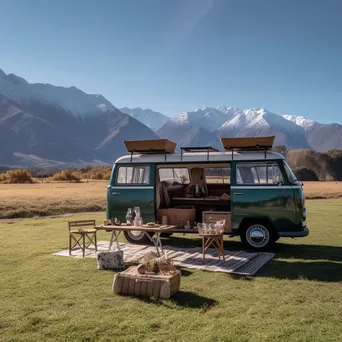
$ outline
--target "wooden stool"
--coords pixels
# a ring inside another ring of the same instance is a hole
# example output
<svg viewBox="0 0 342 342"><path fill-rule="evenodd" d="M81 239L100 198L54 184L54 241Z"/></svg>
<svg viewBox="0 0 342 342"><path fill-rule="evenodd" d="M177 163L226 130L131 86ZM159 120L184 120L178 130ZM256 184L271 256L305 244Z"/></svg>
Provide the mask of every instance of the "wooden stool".
<svg viewBox="0 0 342 342"><path fill-rule="evenodd" d="M95 252L97 252L97 241L96 234L97 230L95 228L95 220L85 220L81 221L68 221L69 235L69 255L71 255L71 250L77 246L82 250L83 259L85 255L85 249L89 247L92 243L95 247ZM79 228L86 227L90 226L94 228L85 230ZM72 228L77 228L77 230L73 230Z"/></svg>
<svg viewBox="0 0 342 342"><path fill-rule="evenodd" d="M223 234L199 234L202 238L202 247L203 259L202 263L205 264L205 254L208 248L212 246L217 249L218 253L219 260L222 255L224 262L225 260L223 242Z"/></svg>

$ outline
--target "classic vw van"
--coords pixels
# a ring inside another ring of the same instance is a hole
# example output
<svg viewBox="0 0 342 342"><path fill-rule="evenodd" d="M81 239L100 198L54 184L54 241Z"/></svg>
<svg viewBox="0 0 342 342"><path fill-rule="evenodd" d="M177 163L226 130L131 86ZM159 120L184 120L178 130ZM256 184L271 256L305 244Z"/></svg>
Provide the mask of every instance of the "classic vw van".
<svg viewBox="0 0 342 342"><path fill-rule="evenodd" d="M259 137L257 138L220 138L225 151L223 153L212 147L180 147L180 153L175 153L176 144L165 139L145 141L124 141L129 154L118 159L114 164L110 181L107 190L107 219L116 218L123 223L128 208L140 207L141 215L145 223L152 221L174 225L175 229L163 235L168 236L177 233L198 234L196 224L202 222L209 223L219 220L225 222L224 231L229 236L240 236L242 242L250 248L260 250L270 246L281 237L304 237L310 233L306 225L306 213L304 195L301 183L296 178L282 154L272 151L274 137ZM146 241L146 237L142 232L125 232L126 239L131 242L141 243Z"/></svg>

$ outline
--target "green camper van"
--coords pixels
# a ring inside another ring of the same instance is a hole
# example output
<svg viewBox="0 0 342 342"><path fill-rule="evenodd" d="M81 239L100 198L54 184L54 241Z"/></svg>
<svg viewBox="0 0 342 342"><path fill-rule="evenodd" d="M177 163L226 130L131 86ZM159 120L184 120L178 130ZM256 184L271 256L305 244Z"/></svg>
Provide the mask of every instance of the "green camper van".
<svg viewBox="0 0 342 342"><path fill-rule="evenodd" d="M119 158L114 164L110 181L107 190L107 219L115 218L124 223L128 208L139 207L144 223L154 221L174 225L175 229L163 234L167 237L175 233L197 234L197 223L223 221L225 234L232 236L240 236L242 242L250 248L260 250L269 247L281 237L304 237L310 233L306 225L306 214L304 194L301 183L297 180L282 154L272 151L274 137L260 137L256 138L220 138L225 152L209 147L181 147L179 153L175 153L176 144L166 139L137 141L124 141L128 154ZM134 243L144 243L147 237L142 233L133 231L124 233L127 240Z"/></svg>

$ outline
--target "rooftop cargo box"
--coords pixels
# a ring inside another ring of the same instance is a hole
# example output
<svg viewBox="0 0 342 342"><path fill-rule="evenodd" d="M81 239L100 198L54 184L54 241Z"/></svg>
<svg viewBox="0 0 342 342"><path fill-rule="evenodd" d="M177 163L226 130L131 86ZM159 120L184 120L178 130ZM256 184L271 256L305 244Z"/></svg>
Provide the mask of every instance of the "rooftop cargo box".
<svg viewBox="0 0 342 342"><path fill-rule="evenodd" d="M273 145L275 137L276 136L266 136L264 137L252 137L224 138L220 138L222 146L223 146L225 150L230 150L235 149L233 150L246 149L271 149Z"/></svg>
<svg viewBox="0 0 342 342"><path fill-rule="evenodd" d="M176 143L172 142L167 139L155 139L153 140L140 140L128 141L124 141L125 146L128 152L132 153L133 152L144 153L163 152L174 153L176 148Z"/></svg>

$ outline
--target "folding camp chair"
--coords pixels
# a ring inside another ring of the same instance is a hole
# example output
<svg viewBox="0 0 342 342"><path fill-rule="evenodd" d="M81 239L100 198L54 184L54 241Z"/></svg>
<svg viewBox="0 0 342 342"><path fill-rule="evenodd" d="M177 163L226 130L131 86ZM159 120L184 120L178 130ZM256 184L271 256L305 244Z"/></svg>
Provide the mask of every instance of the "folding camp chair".
<svg viewBox="0 0 342 342"><path fill-rule="evenodd" d="M92 243L95 247L95 252L97 252L97 241L96 234L97 230L95 228L95 220L84 220L80 221L68 221L69 235L69 255L71 255L71 250L78 246L82 250L84 259L85 253L85 249L89 247ZM92 227L92 229L84 229L81 227Z"/></svg>

